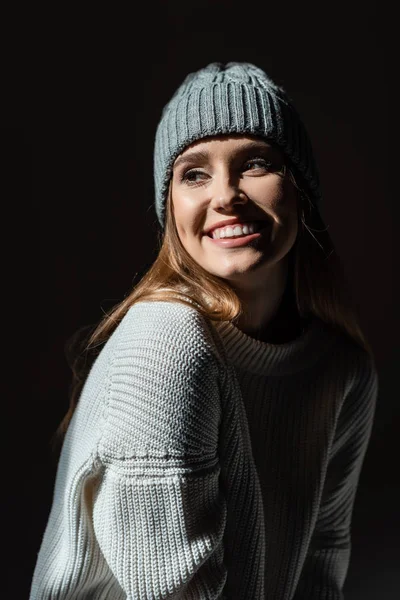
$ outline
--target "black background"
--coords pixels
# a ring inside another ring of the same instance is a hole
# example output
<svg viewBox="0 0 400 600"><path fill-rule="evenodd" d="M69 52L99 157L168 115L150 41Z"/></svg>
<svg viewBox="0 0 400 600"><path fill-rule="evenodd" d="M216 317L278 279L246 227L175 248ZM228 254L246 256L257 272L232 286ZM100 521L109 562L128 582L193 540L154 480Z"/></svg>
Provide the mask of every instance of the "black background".
<svg viewBox="0 0 400 600"><path fill-rule="evenodd" d="M5 300L2 328L10 334L4 403L7 417L3 425L4 459L6 468L3 518L8 532L8 598L27 598L36 557L50 508L57 458L51 450L50 439L67 408L70 374L63 351L67 339L81 326L99 321L103 312L121 300L150 265L157 251L157 224L153 206L152 152L155 130L163 107L187 73L214 61L250 61L258 65L288 91L308 127L320 169L324 196L321 212L344 263L366 333L375 352L380 379L379 397L374 427L359 486L353 520L353 551L345 589L346 600L393 599L399 591L399 480L396 456L399 436L398 349L398 297L395 287L398 259L395 231L397 201L394 120L390 108L395 68L391 50L393 17L383 2L288 3L220 2L205 1L198 3L159 2L110 13L107 8L90 11L72 10L37 13L29 37L19 36L25 52L15 50L9 63L12 85L6 88L5 97L11 100L3 120L2 137L6 149L9 186L5 196L3 221Z"/></svg>

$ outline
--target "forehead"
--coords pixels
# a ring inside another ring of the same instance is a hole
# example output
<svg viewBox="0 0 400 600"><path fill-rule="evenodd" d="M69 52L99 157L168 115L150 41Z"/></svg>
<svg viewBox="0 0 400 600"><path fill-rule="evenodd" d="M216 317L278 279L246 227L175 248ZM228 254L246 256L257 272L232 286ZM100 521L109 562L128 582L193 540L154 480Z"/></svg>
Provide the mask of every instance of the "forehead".
<svg viewBox="0 0 400 600"><path fill-rule="evenodd" d="M279 148L271 141L257 136L241 134L223 134L209 137L197 140L185 148L177 158L175 162L179 163L181 158L189 157L192 153L219 154L228 153L255 148L268 150L268 149L280 152Z"/></svg>

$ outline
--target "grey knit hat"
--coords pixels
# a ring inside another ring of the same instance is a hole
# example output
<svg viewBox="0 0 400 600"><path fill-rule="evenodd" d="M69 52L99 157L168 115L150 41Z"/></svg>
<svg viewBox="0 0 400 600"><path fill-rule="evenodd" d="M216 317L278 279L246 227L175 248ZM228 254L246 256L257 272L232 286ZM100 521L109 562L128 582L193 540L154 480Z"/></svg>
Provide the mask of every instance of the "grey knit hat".
<svg viewBox="0 0 400 600"><path fill-rule="evenodd" d="M308 134L297 112L285 91L274 83L264 71L250 63L231 62L224 64L215 62L198 71L188 75L164 108L156 132L154 154L155 210L162 228L164 227L166 199L174 161L183 150L194 141L210 136L233 133L246 133L263 137L277 144L291 161L291 166L315 206L320 199L319 176Z"/></svg>

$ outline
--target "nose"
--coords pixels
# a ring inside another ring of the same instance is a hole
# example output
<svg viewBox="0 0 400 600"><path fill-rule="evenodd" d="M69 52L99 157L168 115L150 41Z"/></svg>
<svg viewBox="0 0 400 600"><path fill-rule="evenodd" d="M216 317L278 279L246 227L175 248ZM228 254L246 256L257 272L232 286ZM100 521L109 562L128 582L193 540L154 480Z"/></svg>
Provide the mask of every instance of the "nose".
<svg viewBox="0 0 400 600"><path fill-rule="evenodd" d="M235 183L235 182L226 177L221 177L215 180L212 190L212 200L211 205L216 210L223 210L228 211L232 209L235 205L247 203L248 200L246 195Z"/></svg>

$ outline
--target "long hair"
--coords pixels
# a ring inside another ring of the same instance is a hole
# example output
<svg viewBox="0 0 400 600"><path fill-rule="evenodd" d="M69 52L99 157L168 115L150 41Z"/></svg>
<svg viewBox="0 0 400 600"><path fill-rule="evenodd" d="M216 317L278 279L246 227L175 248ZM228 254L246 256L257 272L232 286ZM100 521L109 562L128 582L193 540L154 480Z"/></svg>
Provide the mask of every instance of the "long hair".
<svg viewBox="0 0 400 600"><path fill-rule="evenodd" d="M159 236L159 251L155 260L146 273L121 302L114 306L95 327L86 327L74 334L67 345L67 358L72 371L69 408L55 433L56 444L62 439L74 412L83 386L93 363L100 350L132 305L139 301L174 301L195 306L207 318L218 321L225 320L234 322L240 315L243 309L239 298L235 292L223 279L209 273L193 260L181 243L174 220L171 194L169 192L166 205L166 220L164 234ZM286 173L290 177L298 192L298 234L290 253L292 267L289 272L293 292L299 316L305 318L313 315L344 333L373 357L373 352L361 328L359 312L352 298L341 259L335 250L334 245L317 207L313 205L305 191L299 186L291 169L286 169Z"/></svg>

